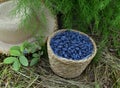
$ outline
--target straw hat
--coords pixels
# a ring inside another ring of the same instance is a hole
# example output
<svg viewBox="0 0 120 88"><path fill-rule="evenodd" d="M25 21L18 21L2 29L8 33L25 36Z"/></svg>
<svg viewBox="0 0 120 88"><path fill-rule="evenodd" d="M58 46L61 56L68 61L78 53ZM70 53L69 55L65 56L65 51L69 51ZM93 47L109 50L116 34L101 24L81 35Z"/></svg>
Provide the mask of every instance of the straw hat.
<svg viewBox="0 0 120 88"><path fill-rule="evenodd" d="M10 1L3 0L2 1L7 1L2 3L0 3L0 48L0 52L4 53L8 53L9 50L11 46L18 45L24 42L25 41L29 41L33 40L33 31L36 31L36 29L31 32L29 29L19 28L19 23L20 25L21 18L20 14L19 14L15 16L11 16L10 13L16 6L17 5L15 1L13 0L8 0ZM54 31L56 30L57 26L56 19L50 11L44 6L42 6L44 7L40 9L45 9L42 11L44 11L46 19L46 23L42 23L41 21L41 25L39 24L41 28L42 32L41 32L44 36L44 41L46 41L47 37ZM36 33L36 34L40 35L38 31L34 33ZM34 22L30 25L34 25L35 22ZM40 11L39 12L38 10L39 14L41 14ZM1 0L0 0L0 2L1 2ZM37 24L37 21L36 22Z"/></svg>

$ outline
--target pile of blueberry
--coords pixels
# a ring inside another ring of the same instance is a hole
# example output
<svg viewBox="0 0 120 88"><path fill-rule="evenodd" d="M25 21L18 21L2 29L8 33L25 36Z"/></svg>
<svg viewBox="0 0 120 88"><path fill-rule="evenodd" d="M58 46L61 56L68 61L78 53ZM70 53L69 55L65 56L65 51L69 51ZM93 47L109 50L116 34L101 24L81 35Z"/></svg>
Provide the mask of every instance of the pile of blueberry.
<svg viewBox="0 0 120 88"><path fill-rule="evenodd" d="M50 43L50 45L54 53L59 56L65 58L74 60L78 60L83 59L91 55L93 51L94 47L91 41L88 36L86 36L77 32L69 30L65 30L67 31L57 33L51 40Z"/></svg>

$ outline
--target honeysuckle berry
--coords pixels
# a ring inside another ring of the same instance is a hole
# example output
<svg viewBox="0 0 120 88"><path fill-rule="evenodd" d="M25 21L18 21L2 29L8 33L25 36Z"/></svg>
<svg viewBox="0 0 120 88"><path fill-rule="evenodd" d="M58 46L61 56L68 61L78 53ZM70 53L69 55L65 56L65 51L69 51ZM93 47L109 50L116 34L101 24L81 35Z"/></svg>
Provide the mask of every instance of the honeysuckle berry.
<svg viewBox="0 0 120 88"><path fill-rule="evenodd" d="M69 30L65 30L67 31L57 33L51 40L50 43L50 45L54 53L59 56L64 58L69 59L78 60L86 58L86 57L91 55L93 51L93 47L94 48L92 43L88 36L84 35L74 31Z"/></svg>

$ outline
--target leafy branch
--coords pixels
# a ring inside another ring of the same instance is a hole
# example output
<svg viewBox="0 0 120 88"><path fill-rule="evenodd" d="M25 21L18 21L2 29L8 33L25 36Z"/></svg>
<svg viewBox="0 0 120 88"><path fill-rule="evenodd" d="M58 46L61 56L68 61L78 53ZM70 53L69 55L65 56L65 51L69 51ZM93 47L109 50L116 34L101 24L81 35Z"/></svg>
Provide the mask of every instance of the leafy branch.
<svg viewBox="0 0 120 88"><path fill-rule="evenodd" d="M28 65L32 66L36 64L38 63L36 62L38 62L40 58L43 53L40 46L39 46L35 43L24 42L24 43L19 46L14 46L10 48L10 56L4 59L3 63L6 64L12 64L12 68L16 71L18 71L19 70L21 66L30 66ZM31 55L30 59L32 60L30 60L28 59L28 55Z"/></svg>

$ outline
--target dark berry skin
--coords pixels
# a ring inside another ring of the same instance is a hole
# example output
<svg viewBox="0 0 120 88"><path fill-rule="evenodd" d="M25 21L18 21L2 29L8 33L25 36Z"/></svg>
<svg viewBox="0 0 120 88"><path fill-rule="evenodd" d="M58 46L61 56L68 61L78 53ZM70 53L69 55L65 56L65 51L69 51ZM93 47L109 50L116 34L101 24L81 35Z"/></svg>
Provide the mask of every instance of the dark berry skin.
<svg viewBox="0 0 120 88"><path fill-rule="evenodd" d="M88 36L86 36L77 32L68 30L65 30L67 31L57 33L51 40L50 43L50 45L54 53L59 56L67 59L78 60L79 60L83 59L92 54L94 48L92 43Z"/></svg>

